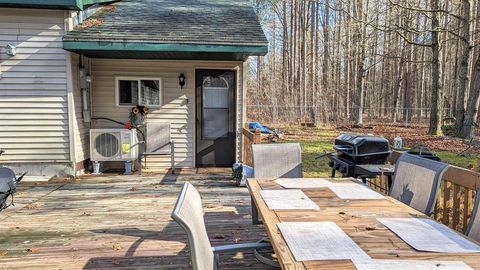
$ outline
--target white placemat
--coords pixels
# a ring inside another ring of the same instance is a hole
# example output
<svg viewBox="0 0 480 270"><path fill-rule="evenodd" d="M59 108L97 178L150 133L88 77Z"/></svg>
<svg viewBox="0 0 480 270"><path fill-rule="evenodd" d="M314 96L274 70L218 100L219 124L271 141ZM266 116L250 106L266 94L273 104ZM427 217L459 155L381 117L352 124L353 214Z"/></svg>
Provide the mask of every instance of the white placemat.
<svg viewBox="0 0 480 270"><path fill-rule="evenodd" d="M381 260L376 259L372 260L368 260L362 261L352 260L357 270L474 270L467 265L463 262L459 261L438 261L416 260Z"/></svg>
<svg viewBox="0 0 480 270"><path fill-rule="evenodd" d="M322 178L282 178L275 180L275 182L285 188L290 189L297 189L320 188L329 187L339 198L344 199L348 199L352 200L357 199L361 200L362 199L368 200L369 199L385 199L384 196L374 191L368 187L362 184L349 182L343 183L332 182Z"/></svg>
<svg viewBox="0 0 480 270"><path fill-rule="evenodd" d="M334 183L322 178L280 178L276 180L275 181L275 182L285 188L290 189L300 189L317 188L321 188L328 187Z"/></svg>
<svg viewBox="0 0 480 270"><path fill-rule="evenodd" d="M396 234L404 241L415 249L421 251L452 253L463 253L480 252L480 246L466 239L453 230L448 227L433 220L425 218L376 218L380 222Z"/></svg>
<svg viewBox="0 0 480 270"><path fill-rule="evenodd" d="M290 210L294 209L299 210L320 210L320 207L307 196L300 190L289 189L291 190L264 190L260 191L261 196L269 208L273 210Z"/></svg>
<svg viewBox="0 0 480 270"><path fill-rule="evenodd" d="M354 200L356 199L360 200L381 199L385 199L385 197L377 192L362 184L356 183L335 183L329 187L339 198L344 199Z"/></svg>
<svg viewBox="0 0 480 270"><path fill-rule="evenodd" d="M324 260L340 260L355 259L361 261L371 259L344 231L333 222L283 222L277 224L280 231L292 253L297 261Z"/></svg>

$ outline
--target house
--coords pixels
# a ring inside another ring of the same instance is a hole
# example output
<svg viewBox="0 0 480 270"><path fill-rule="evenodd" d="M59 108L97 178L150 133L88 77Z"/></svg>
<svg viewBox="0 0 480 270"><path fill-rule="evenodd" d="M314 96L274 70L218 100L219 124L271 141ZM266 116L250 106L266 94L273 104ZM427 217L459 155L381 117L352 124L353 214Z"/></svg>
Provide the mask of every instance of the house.
<svg viewBox="0 0 480 270"><path fill-rule="evenodd" d="M90 161L89 129L100 128L122 128L119 124L99 119L106 118L122 123L128 122L131 108L140 104L150 108L144 122L169 122L175 146L175 163L178 167L229 166L234 162L242 160L242 129L246 113L244 104L245 94L246 59L250 56L265 55L268 49L268 43L250 3L246 0L123 0L119 1L83 0L10 1L0 0L0 148L6 149L6 154L0 158L0 162L18 170L28 170L30 174L53 175L79 175ZM169 156L151 158L148 163L151 168L163 168L170 164ZM185 83L181 85L179 78L185 79Z"/></svg>

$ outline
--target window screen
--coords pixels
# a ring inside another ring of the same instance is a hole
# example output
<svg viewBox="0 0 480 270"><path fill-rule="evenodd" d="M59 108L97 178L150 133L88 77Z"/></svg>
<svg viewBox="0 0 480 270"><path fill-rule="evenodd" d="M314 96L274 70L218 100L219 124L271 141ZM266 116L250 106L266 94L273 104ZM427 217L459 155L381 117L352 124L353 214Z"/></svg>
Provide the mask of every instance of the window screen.
<svg viewBox="0 0 480 270"><path fill-rule="evenodd" d="M204 109L203 137L206 138L211 139L224 138L228 136L229 119L228 108L226 109Z"/></svg>
<svg viewBox="0 0 480 270"><path fill-rule="evenodd" d="M159 81L157 80L142 80L141 83L141 97L142 101L141 104L144 105L160 105L160 96Z"/></svg>

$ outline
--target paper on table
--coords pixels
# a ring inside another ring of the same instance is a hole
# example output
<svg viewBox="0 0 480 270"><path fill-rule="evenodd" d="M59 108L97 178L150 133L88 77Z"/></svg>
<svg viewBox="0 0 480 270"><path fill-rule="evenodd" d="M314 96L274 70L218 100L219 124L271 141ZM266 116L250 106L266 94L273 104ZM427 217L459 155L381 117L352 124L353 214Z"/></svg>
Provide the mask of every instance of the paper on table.
<svg viewBox="0 0 480 270"><path fill-rule="evenodd" d="M363 261L353 260L353 262L357 270L406 270L404 269L413 270L474 270L463 262L459 261L437 261L415 260L382 260L374 259L372 260L367 260Z"/></svg>
<svg viewBox="0 0 480 270"><path fill-rule="evenodd" d="M296 260L297 261L324 260L342 260L355 259L361 261L371 259L342 229L332 222L283 222L277 224L287 244Z"/></svg>
<svg viewBox="0 0 480 270"><path fill-rule="evenodd" d="M350 200L358 199L362 199L366 200L371 199L385 199L384 196L374 191L368 187L362 184L356 183L335 183L329 187L339 198L344 199L352 199Z"/></svg>
<svg viewBox="0 0 480 270"><path fill-rule="evenodd" d="M319 178L281 178L274 181L286 189L293 188L297 189L320 188L327 187L331 189L339 198L344 199L384 199L384 196L372 190L366 186L358 183L346 182L348 183L342 183L332 182L325 179Z"/></svg>
<svg viewBox="0 0 480 270"><path fill-rule="evenodd" d="M300 190L295 190L264 190L260 191L261 196L269 208L273 210L289 210L293 209L314 210L320 210L319 206L309 198Z"/></svg>
<svg viewBox="0 0 480 270"><path fill-rule="evenodd" d="M480 246L466 239L448 227L433 220L425 218L376 218L380 222L396 234L404 241L415 249L421 251L452 253L461 253L480 252Z"/></svg>
<svg viewBox="0 0 480 270"><path fill-rule="evenodd" d="M319 188L328 187L334 183L322 178L278 178L280 179L275 180L275 182L285 188L290 189L300 189L315 188Z"/></svg>

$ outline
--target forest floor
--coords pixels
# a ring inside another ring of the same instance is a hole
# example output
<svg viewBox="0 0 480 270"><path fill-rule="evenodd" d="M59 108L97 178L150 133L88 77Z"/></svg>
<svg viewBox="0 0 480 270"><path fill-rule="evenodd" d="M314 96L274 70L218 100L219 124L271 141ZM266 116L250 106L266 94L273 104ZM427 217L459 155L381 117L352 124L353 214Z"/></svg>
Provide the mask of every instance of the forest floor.
<svg viewBox="0 0 480 270"><path fill-rule="evenodd" d="M362 128L354 128L350 126L330 127L285 127L280 129L285 135L285 140L291 142L300 142L302 149L305 177L329 176L330 172L328 165L328 157L315 158L323 153L332 151L333 142L336 136L342 133L356 133L371 134L386 137L392 144L394 138L398 135L403 139L404 147L409 148L417 146L426 146L436 154L444 161L450 164L465 168L473 169L480 172L480 142L468 142L457 138L446 136L435 136L427 135L427 127L418 125L406 127L398 124L372 124L366 125Z"/></svg>

